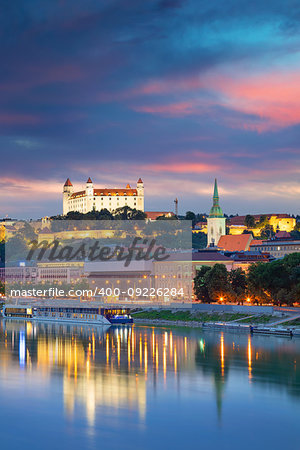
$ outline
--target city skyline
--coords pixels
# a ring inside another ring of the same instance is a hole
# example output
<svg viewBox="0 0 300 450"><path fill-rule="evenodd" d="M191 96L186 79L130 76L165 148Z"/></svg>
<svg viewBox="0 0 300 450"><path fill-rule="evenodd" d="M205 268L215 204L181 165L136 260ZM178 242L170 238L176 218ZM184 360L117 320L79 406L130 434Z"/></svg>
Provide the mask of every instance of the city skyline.
<svg viewBox="0 0 300 450"><path fill-rule="evenodd" d="M90 175L98 187L112 187L135 183L140 176L145 184L145 210L174 210L174 199L179 198L179 214L190 210L209 213L214 178L218 179L222 209L227 214L299 213L300 173L298 81L300 71L299 54L300 33L297 26L299 13L293 2L239 2L230 1L225 3L167 0L142 3L136 0L105 2L91 0L74 4L68 0L59 2L27 3L18 0L12 5L6 5L2 30L1 58L5 63L0 77L1 101L0 113L1 175L0 217L35 218L62 213L61 194L63 184L68 176L79 190Z"/></svg>

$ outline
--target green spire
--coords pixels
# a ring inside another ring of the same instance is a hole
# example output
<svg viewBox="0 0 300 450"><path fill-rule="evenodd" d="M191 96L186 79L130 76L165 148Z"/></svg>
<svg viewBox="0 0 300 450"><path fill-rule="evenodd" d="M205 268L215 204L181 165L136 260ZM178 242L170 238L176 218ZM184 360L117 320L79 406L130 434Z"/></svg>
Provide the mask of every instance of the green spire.
<svg viewBox="0 0 300 450"><path fill-rule="evenodd" d="M217 179L215 179L214 189L213 200L213 205L215 206L219 206L219 196L218 192Z"/></svg>
<svg viewBox="0 0 300 450"><path fill-rule="evenodd" d="M213 205L210 211L209 217L223 217L223 213L221 208L219 204L219 196L218 192L217 179L215 179L214 189L213 200Z"/></svg>

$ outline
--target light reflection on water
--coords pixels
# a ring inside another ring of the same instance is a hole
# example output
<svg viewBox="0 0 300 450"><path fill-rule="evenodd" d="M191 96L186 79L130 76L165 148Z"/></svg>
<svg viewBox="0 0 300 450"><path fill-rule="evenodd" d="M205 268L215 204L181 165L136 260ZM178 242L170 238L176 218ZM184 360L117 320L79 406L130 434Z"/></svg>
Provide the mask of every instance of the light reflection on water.
<svg viewBox="0 0 300 450"><path fill-rule="evenodd" d="M297 444L297 423L300 411L300 340L258 336L187 329L141 327L98 327L35 323L3 319L0 323L0 419L3 426L2 442L10 448L44 448L100 448L100 442L108 448L181 448L185 445L207 445L211 448L264 448L262 441L268 436L268 449ZM290 431L286 436L281 432L286 425ZM250 427L255 433L249 434ZM273 422L280 425L274 428Z"/></svg>

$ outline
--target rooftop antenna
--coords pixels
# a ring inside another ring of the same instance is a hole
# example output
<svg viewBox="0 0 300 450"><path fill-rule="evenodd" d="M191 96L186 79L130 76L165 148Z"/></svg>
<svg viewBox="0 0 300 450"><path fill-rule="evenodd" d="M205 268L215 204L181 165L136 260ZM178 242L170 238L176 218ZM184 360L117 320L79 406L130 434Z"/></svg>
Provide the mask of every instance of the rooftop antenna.
<svg viewBox="0 0 300 450"><path fill-rule="evenodd" d="M175 205L175 215L178 216L178 199L177 197L174 201Z"/></svg>

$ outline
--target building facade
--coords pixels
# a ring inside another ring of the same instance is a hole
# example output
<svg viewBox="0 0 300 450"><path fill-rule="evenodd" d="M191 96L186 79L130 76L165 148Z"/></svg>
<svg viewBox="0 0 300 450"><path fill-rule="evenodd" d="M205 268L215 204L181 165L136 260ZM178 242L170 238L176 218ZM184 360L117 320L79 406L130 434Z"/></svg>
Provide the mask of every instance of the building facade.
<svg viewBox="0 0 300 450"><path fill-rule="evenodd" d="M265 252L269 253L276 258L282 258L292 253L300 253L300 240L296 240L288 239L284 240L276 239L270 240L262 241L258 244L253 243L251 246L251 250L255 251L259 251L265 253Z"/></svg>
<svg viewBox="0 0 300 450"><path fill-rule="evenodd" d="M271 226L274 232L280 231L291 232L295 227L296 223L296 219L288 214L254 214L256 215L251 215L254 221L254 227L249 227L245 224L246 216L244 215L231 217L229 223L229 234L234 235L238 235L242 234L246 230L252 233L256 237L260 235L262 230L267 224ZM261 222L262 217L264 220Z"/></svg>
<svg viewBox="0 0 300 450"><path fill-rule="evenodd" d="M75 192L72 184L69 178L65 182L63 189L63 214L65 215L71 211L77 211L81 213L86 213L91 211L94 209L98 211L105 209L112 211L118 208L127 206L134 209L144 211L144 183L140 177L135 188L131 188L129 184L124 188L94 188L91 178L87 179L85 190Z"/></svg>
<svg viewBox="0 0 300 450"><path fill-rule="evenodd" d="M219 204L219 196L218 191L217 180L215 179L214 191L213 198L213 205L210 211L209 217L207 219L207 246L217 245L219 241L221 236L226 234L226 220L223 214L223 212Z"/></svg>

